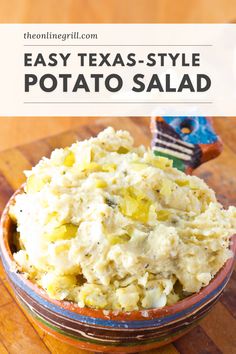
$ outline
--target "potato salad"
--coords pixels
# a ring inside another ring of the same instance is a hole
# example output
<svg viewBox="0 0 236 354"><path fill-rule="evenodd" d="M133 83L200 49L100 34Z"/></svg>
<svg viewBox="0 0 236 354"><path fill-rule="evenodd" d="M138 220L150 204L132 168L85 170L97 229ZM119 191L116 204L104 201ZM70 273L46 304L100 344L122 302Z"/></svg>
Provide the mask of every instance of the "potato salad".
<svg viewBox="0 0 236 354"><path fill-rule="evenodd" d="M236 233L236 207L230 207L226 211L217 201L214 192L198 177L187 175L172 167L172 161L163 157L156 157L151 150L142 146L134 147L132 136L126 131L116 131L110 127L101 132L97 137L74 143L71 147L53 150L50 158L44 158L30 171L25 172L27 178L24 191L16 196L15 202L10 211L10 215L17 225L14 239L16 250L14 256L18 269L33 282L42 288L51 298L72 301L80 307L86 306L98 309L125 311L158 308L175 303L207 285L232 254L229 249L230 236Z"/></svg>

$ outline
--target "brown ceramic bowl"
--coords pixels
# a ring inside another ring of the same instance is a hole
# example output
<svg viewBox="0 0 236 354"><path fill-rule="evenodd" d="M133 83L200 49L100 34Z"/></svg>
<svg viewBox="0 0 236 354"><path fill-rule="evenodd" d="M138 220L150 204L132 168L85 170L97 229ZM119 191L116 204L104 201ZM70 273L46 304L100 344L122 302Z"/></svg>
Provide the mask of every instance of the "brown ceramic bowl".
<svg viewBox="0 0 236 354"><path fill-rule="evenodd" d="M110 352L139 352L162 346L177 339L197 324L199 320L207 314L218 300L230 277L233 268L234 258L229 259L211 282L198 293L188 297L174 305L158 309L152 309L144 311L121 312L105 311L79 307L74 303L67 301L58 301L49 298L45 291L25 278L16 268L12 254L13 250L12 246L13 234L15 226L9 215L9 207L14 201L16 193L21 193L20 189L12 196L3 213L1 220L0 243L1 256L4 267L17 299L23 308L28 311L40 327L54 336L79 348L95 351ZM235 255L236 243L236 238L232 236L231 249Z"/></svg>

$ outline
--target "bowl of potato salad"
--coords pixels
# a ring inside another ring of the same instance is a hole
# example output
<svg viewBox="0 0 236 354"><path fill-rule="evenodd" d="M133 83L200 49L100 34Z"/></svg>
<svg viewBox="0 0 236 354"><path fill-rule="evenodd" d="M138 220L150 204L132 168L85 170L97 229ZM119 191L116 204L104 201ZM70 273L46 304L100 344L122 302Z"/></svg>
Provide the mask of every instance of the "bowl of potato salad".
<svg viewBox="0 0 236 354"><path fill-rule="evenodd" d="M2 215L0 245L3 264L20 304L28 311L42 328L61 339L78 347L94 351L129 352L138 352L158 347L174 340L190 329L208 312L218 299L227 283L231 274L235 249L236 217L236 208L232 206L225 210L217 200L214 192L199 177L187 175L172 166L172 161L165 157L155 156L152 151L143 146L135 147L131 135L126 131L116 131L112 128L107 128L94 138L75 143L67 148L54 150L49 158L42 158L38 164L29 171L25 171L26 182L11 198Z"/></svg>

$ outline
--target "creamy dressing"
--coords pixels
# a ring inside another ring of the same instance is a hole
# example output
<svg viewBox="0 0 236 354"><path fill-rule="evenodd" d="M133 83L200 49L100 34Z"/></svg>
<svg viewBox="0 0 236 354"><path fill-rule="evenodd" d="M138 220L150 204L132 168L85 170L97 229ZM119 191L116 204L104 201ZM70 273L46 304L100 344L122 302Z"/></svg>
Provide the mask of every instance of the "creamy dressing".
<svg viewBox="0 0 236 354"><path fill-rule="evenodd" d="M10 211L17 224L16 242L19 250L13 255L19 267L29 278L41 287L53 298L71 300L79 305L97 308L129 311L163 306L174 303L191 293L198 292L202 287L206 286L231 255L229 248L229 237L236 232L236 209L232 207L225 211L217 201L214 193L200 178L188 176L172 167L172 161L162 157L155 157L151 151L142 146L134 147L132 138L128 132L107 128L95 138L76 143L65 149L56 149L49 158L44 158L30 171L26 171L27 181L24 193L17 196L15 204Z"/></svg>

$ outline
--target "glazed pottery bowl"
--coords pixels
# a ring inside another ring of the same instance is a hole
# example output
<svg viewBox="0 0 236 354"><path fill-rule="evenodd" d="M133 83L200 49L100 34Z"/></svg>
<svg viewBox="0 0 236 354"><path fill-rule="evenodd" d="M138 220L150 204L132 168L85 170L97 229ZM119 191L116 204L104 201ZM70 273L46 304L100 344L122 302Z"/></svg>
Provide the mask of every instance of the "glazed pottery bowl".
<svg viewBox="0 0 236 354"><path fill-rule="evenodd" d="M9 216L9 207L14 201L16 193L21 193L19 189L11 198L2 215L1 224L0 245L2 262L16 297L21 306L29 313L41 328L60 339L80 348L94 351L109 352L139 352L162 346L177 339L191 329L203 317L208 313L219 298L229 279L233 268L233 257L227 261L223 267L209 284L199 292L171 306L167 306L161 309L153 309L142 311L120 312L97 310L89 308L80 308L73 303L66 301L51 300L46 293L36 285L24 277L16 268L12 255L13 250L12 245L13 234L15 226ZM231 248L235 255L236 243L236 238L232 237Z"/></svg>

